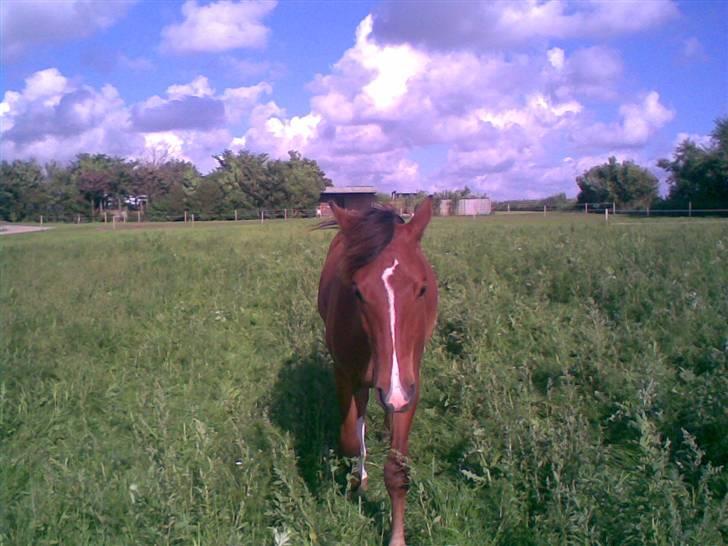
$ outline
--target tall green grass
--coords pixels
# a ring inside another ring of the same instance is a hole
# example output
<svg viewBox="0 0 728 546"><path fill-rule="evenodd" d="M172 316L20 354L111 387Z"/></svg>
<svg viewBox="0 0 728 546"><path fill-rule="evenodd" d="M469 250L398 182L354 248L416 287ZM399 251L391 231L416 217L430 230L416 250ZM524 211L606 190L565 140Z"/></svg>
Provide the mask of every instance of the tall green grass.
<svg viewBox="0 0 728 546"><path fill-rule="evenodd" d="M0 239L0 544L382 544L389 531L389 502L381 476L386 449L380 408L369 406L370 489L365 497L349 500L345 490L347 462L335 455L337 420L333 384L315 305L318 276L332 232L309 232L310 223L297 222L119 231L72 228ZM728 458L728 224L649 224L605 227L598 218L572 217L434 220L424 244L440 279L440 321L423 363L423 393L411 440L412 485L408 499L408 539L411 544L723 544L728 533L725 463Z"/></svg>

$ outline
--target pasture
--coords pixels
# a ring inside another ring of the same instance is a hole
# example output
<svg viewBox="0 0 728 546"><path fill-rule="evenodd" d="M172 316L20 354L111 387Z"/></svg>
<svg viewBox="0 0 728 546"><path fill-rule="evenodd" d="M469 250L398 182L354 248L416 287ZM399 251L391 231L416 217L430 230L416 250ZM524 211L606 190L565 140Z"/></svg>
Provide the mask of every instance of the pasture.
<svg viewBox="0 0 728 546"><path fill-rule="evenodd" d="M310 231L310 220L115 230L72 226L0 239L0 544L268 544L381 545L388 537L389 500L381 476L385 453L381 409L371 402L368 424L370 488L364 497L346 497L347 462L335 454L338 420L330 365L315 304L318 277L332 231ZM411 436L412 480L407 511L409 545L564 544L723 544L728 536L728 435L728 222L678 223L655 220L606 227L602 217L529 215L471 219L434 219L422 244L440 279L439 323L423 360L421 400Z"/></svg>

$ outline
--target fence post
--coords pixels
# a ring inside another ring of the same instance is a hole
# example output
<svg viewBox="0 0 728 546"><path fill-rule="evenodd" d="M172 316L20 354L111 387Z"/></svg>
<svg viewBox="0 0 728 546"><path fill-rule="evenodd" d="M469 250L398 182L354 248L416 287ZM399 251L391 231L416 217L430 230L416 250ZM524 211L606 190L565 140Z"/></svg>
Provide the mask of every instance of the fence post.
<svg viewBox="0 0 728 546"><path fill-rule="evenodd" d="M510 210L510 202L507 206L507 211L508 213L512 212Z"/></svg>
<svg viewBox="0 0 728 546"><path fill-rule="evenodd" d="M238 211L236 208L234 212L235 221L237 222L238 220Z"/></svg>
<svg viewBox="0 0 728 546"><path fill-rule="evenodd" d="M260 223L262 224L264 221L264 210L262 209L260 209Z"/></svg>
<svg viewBox="0 0 728 546"><path fill-rule="evenodd" d="M584 213L587 214L588 214L588 203L585 203L584 206Z"/></svg>
<svg viewBox="0 0 728 546"><path fill-rule="evenodd" d="M43 225L43 215L40 215L40 225Z"/></svg>
<svg viewBox="0 0 728 546"><path fill-rule="evenodd" d="M195 217L194 213L191 213L191 220L192 226L194 226L195 218Z"/></svg>
<svg viewBox="0 0 728 546"><path fill-rule="evenodd" d="M605 222L608 226L609 219L608 217L609 215L609 210L606 206L604 210L605 214Z"/></svg>
<svg viewBox="0 0 728 546"><path fill-rule="evenodd" d="M107 214L106 210L105 212L104 210L104 223L108 223Z"/></svg>
<svg viewBox="0 0 728 546"><path fill-rule="evenodd" d="M616 202L613 201L612 206L612 213L613 215L616 214Z"/></svg>
<svg viewBox="0 0 728 546"><path fill-rule="evenodd" d="M186 209L184 212L184 223L187 223L188 221L188 212Z"/></svg>
<svg viewBox="0 0 728 546"><path fill-rule="evenodd" d="M141 221L141 211L139 210L137 210L137 222L140 223Z"/></svg>
<svg viewBox="0 0 728 546"><path fill-rule="evenodd" d="M646 210L648 218L650 215L650 209L649 205L648 205Z"/></svg>
<svg viewBox="0 0 728 546"><path fill-rule="evenodd" d="M287 220L287 208L285 208L284 211L284 220Z"/></svg>
<svg viewBox="0 0 728 546"><path fill-rule="evenodd" d="M692 204L690 200L689 202L688 210L689 214L689 217L693 216L692 215Z"/></svg>
<svg viewBox="0 0 728 546"><path fill-rule="evenodd" d="M544 205L543 213L545 217L546 216L547 208L547 207L548 206Z"/></svg>
<svg viewBox="0 0 728 546"><path fill-rule="evenodd" d="M112 226L115 231L116 228L117 219L116 215L113 215L112 218Z"/></svg>
<svg viewBox="0 0 728 546"><path fill-rule="evenodd" d="M77 217L77 225L80 225L80 214L78 214Z"/></svg>

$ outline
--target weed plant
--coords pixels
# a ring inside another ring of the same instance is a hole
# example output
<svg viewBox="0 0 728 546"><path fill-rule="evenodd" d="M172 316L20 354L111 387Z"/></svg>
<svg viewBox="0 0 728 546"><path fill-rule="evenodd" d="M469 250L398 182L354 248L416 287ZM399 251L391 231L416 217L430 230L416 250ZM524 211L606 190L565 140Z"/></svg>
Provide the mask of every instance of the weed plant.
<svg viewBox="0 0 728 546"><path fill-rule="evenodd" d="M364 497L348 499L345 488L348 462L335 455L338 420L330 365L315 304L318 276L332 232L310 232L311 222L285 222L109 231L72 227L0 240L0 544L336 544L379 545L389 531L389 503L381 473L386 451L381 410L372 403L369 416L370 490ZM607 227L595 218L568 216L434 220L423 244L438 274L441 300L438 326L423 363L422 396L411 438L412 484L408 499L408 542L415 545L560 544L723 544L728 533L726 466L728 455L728 223L676 225L660 221Z"/></svg>

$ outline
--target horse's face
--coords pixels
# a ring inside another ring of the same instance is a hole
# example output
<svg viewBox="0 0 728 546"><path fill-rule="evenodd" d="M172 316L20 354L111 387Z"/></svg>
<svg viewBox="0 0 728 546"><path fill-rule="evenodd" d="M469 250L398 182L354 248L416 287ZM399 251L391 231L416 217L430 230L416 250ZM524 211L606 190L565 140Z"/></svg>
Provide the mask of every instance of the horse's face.
<svg viewBox="0 0 728 546"><path fill-rule="evenodd" d="M380 401L388 412L404 412L416 401L421 357L433 322L433 298L437 298L434 277L418 245L424 230L431 217L431 204L429 200L418 211L408 224L396 226L395 234L391 242L381 254L374 260L354 273L351 287L361 314L363 327L368 336L372 353L373 373L373 383Z"/></svg>

